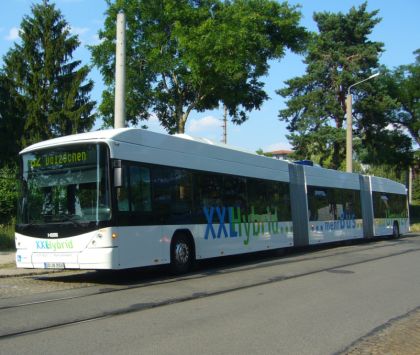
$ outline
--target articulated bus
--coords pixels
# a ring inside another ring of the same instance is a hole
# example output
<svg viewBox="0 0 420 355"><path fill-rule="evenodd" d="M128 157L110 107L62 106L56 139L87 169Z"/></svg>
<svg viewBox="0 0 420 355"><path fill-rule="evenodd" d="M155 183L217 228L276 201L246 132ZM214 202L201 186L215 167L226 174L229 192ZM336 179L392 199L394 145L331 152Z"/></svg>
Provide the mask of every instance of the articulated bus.
<svg viewBox="0 0 420 355"><path fill-rule="evenodd" d="M185 135L171 136L140 129L125 128L79 134L50 140L32 145L21 152L21 187L15 236L17 267L24 268L96 269L121 269L164 264L170 264L175 272L187 272L195 260L273 249L390 235L396 237L409 230L407 197L404 185L387 179L348 173L272 159Z"/></svg>

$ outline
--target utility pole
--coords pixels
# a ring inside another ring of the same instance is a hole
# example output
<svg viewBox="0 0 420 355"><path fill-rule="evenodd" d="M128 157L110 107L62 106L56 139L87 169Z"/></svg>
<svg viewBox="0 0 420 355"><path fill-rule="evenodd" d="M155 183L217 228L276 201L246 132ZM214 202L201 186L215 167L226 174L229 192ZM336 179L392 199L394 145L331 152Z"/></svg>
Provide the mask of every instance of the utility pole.
<svg viewBox="0 0 420 355"><path fill-rule="evenodd" d="M413 181L413 168L410 166L408 169L408 173L407 177L408 183L407 182L408 188L408 192L409 204L411 205L413 201L412 199Z"/></svg>
<svg viewBox="0 0 420 355"><path fill-rule="evenodd" d="M124 12L120 11L117 16L116 46L116 56L115 79L115 91L114 114L114 128L125 128L125 77L126 45L125 33L126 23L125 16Z"/></svg>
<svg viewBox="0 0 420 355"><path fill-rule="evenodd" d="M350 172L350 174L353 170L353 166L352 162L353 156L352 152L353 148L353 143L352 120L352 97L350 91L350 87L346 98L346 123L347 127L346 132L346 172Z"/></svg>
<svg viewBox="0 0 420 355"><path fill-rule="evenodd" d="M224 107L223 126L222 124L223 131L223 135L222 142L226 144L227 144L227 108L225 104Z"/></svg>

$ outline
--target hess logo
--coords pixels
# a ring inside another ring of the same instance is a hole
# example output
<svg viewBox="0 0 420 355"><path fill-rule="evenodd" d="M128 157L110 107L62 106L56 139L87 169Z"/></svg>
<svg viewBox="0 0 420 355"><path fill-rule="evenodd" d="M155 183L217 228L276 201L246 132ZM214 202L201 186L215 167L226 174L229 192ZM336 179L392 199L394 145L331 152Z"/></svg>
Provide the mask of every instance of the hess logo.
<svg viewBox="0 0 420 355"><path fill-rule="evenodd" d="M57 232L53 232L51 233L47 233L47 237L50 238L58 238L58 236L59 236Z"/></svg>

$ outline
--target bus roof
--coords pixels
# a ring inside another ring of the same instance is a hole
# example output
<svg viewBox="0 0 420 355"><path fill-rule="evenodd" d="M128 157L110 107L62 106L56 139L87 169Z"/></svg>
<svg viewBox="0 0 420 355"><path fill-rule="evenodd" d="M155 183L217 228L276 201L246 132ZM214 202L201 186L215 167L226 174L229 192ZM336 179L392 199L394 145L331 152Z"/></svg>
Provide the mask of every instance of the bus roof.
<svg viewBox="0 0 420 355"><path fill-rule="evenodd" d="M20 154L26 153L30 151L46 148L53 146L65 144L78 143L85 141L105 141L110 140L145 145L145 138L152 138L152 140L162 136L171 138L176 137L182 139L233 150L255 155L258 154L242 148L232 146L222 143L216 142L206 138L196 137L190 136L186 134L180 134L170 135L159 133L137 128L120 128L118 129L114 129L100 130L70 135L43 141L31 145L22 150Z"/></svg>
<svg viewBox="0 0 420 355"><path fill-rule="evenodd" d="M226 173L257 177L263 177L267 173L266 177L270 179L287 181L289 163L265 157L242 149L211 141L204 138L196 138L184 134L178 135L170 135L152 132L147 130L135 128L122 128L90 132L57 138L37 143L22 150L21 154L30 152L40 149L52 148L61 145L67 145L81 143L93 143L104 142L110 147L111 158L127 160L137 160L150 163ZM257 172L252 172L253 168L259 168Z"/></svg>
<svg viewBox="0 0 420 355"><path fill-rule="evenodd" d="M212 165L216 159L221 163L229 166L227 173L234 173L238 167L238 174L244 165L258 167L263 169L260 173L268 172L267 178L285 180L288 175L288 166L295 163L265 157L243 149L212 141L208 139L193 137L185 134L171 135L163 134L137 128L121 128L115 129L101 130L60 137L34 144L22 150L20 154L31 152L40 149L52 148L53 146L92 142L105 142L111 147L111 157L117 150L123 157L116 157L120 159L128 158L133 149L129 148L124 152L121 148L117 149L113 143L130 147L141 146L153 149L162 156L168 156L168 150L178 156L178 161L171 165L189 167L190 164L183 162L191 158L196 161L195 167L200 164L205 166L207 160L208 166L203 170L218 171ZM304 166L307 183L319 186L332 186L336 187L359 188L359 173L349 173L313 166ZM401 184L385 178L371 177L372 191L386 191L392 186L393 193L405 193L405 186ZM194 168L194 164L190 167Z"/></svg>
<svg viewBox="0 0 420 355"><path fill-rule="evenodd" d="M40 149L49 148L57 145L66 144L79 143L85 141L94 141L111 140L125 132L131 129L127 128L120 128L122 129L117 129L101 130L82 133L55 138L39 142L31 145L22 150L20 153L21 154Z"/></svg>

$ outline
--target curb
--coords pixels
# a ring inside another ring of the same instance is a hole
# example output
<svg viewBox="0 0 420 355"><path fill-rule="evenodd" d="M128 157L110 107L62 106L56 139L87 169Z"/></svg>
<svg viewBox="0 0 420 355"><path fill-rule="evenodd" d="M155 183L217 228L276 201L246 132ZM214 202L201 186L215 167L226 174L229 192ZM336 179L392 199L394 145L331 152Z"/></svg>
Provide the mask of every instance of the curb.
<svg viewBox="0 0 420 355"><path fill-rule="evenodd" d="M338 353L345 355L399 354L419 354L420 350L420 306L405 314L390 320L385 324L380 326L358 340L342 352Z"/></svg>
<svg viewBox="0 0 420 355"><path fill-rule="evenodd" d="M63 271L61 270L57 270L35 269L20 269L16 267L15 258L15 251L2 251L0 254L0 279L4 278L19 277L31 276L48 274Z"/></svg>

